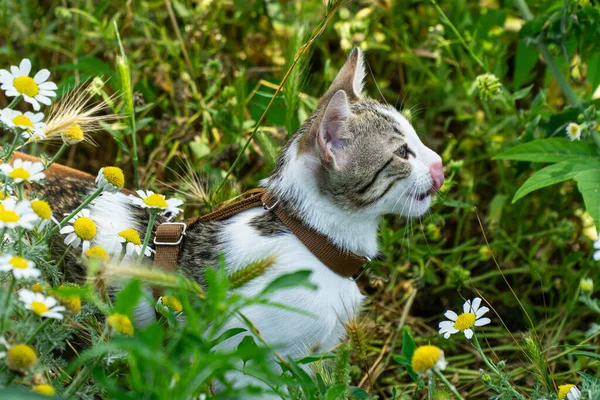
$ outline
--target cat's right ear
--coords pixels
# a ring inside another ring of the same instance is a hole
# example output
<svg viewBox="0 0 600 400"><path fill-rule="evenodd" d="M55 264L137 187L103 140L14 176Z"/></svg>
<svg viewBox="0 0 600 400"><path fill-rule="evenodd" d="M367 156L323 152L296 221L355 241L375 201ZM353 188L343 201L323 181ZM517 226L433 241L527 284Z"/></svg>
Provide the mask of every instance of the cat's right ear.
<svg viewBox="0 0 600 400"><path fill-rule="evenodd" d="M346 151L351 138L346 128L347 120L351 113L346 94L344 90L338 90L331 98L326 107L319 124L317 136L318 146L325 158L333 163L336 168L341 169L347 164L348 159Z"/></svg>
<svg viewBox="0 0 600 400"><path fill-rule="evenodd" d="M364 61L364 57L362 51L356 47L352 51L331 85L327 92L322 98L327 99L341 89L345 92L349 99L354 100L360 98L364 85L364 80L366 75Z"/></svg>

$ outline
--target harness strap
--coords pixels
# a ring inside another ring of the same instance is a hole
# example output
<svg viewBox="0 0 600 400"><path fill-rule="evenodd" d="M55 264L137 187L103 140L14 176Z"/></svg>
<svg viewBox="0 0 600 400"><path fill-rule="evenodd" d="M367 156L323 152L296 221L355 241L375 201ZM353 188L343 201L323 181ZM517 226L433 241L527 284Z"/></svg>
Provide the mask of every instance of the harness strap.
<svg viewBox="0 0 600 400"><path fill-rule="evenodd" d="M325 265L338 275L355 280L368 266L371 260L366 257L359 256L353 253L340 250L324 235L309 227L277 205L277 201L265 189L255 189L250 197L226 206L211 213L189 219L184 222L172 222L164 223L158 226L154 240L156 253L155 263L170 272L175 272L186 230L191 226L196 223L224 220L254 207L262 207L269 212L273 212L288 229Z"/></svg>

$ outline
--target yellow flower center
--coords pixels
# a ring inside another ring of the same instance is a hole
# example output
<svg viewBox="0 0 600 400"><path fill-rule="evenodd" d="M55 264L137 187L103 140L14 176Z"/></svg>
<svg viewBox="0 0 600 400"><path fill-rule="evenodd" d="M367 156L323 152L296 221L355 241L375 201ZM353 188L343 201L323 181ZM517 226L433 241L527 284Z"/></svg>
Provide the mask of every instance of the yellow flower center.
<svg viewBox="0 0 600 400"><path fill-rule="evenodd" d="M109 183L121 189L124 185L125 181L123 172L120 168L116 167L105 167L103 171L104 176Z"/></svg>
<svg viewBox="0 0 600 400"><path fill-rule="evenodd" d="M14 268L20 269L24 269L28 268L29 264L27 260L21 257L17 256L13 256L9 262Z"/></svg>
<svg viewBox="0 0 600 400"><path fill-rule="evenodd" d="M454 328L458 329L459 331L463 331L467 329L469 329L473 327L476 319L476 315L472 313L462 313L461 316L460 314L454 324Z"/></svg>
<svg viewBox="0 0 600 400"><path fill-rule="evenodd" d="M442 352L438 347L431 345L424 345L426 346L421 346L416 349L413 354L411 364L413 370L418 373L423 373L427 371L432 369L440 359Z"/></svg>
<svg viewBox="0 0 600 400"><path fill-rule="evenodd" d="M96 234L96 226L94 222L90 218L86 217L80 217L73 223L74 230L76 234L80 239L85 240L90 240L94 238Z"/></svg>
<svg viewBox="0 0 600 400"><path fill-rule="evenodd" d="M132 324L130 320L126 315L115 313L108 317L106 321L109 327L120 333L125 335L132 336L134 329Z"/></svg>
<svg viewBox="0 0 600 400"><path fill-rule="evenodd" d="M12 121L15 125L20 126L26 126L32 128L33 128L33 124L30 118L29 118L24 115L21 115L14 117Z"/></svg>
<svg viewBox="0 0 600 400"><path fill-rule="evenodd" d="M0 201L6 200L10 195L7 191L1 190L0 191Z"/></svg>
<svg viewBox="0 0 600 400"><path fill-rule="evenodd" d="M94 259L105 262L109 261L110 257L109 255L102 247L98 246L94 246L85 251L84 254L87 258Z"/></svg>
<svg viewBox="0 0 600 400"><path fill-rule="evenodd" d="M582 279L580 283L580 287L583 292L590 293L593 291L594 287L594 283L592 279L586 278L588 279Z"/></svg>
<svg viewBox="0 0 600 400"><path fill-rule="evenodd" d="M559 385L558 397L560 400L565 399L570 390L576 385L570 384Z"/></svg>
<svg viewBox="0 0 600 400"><path fill-rule="evenodd" d="M569 133L572 136L576 136L579 131L579 126L574 124L568 127Z"/></svg>
<svg viewBox="0 0 600 400"><path fill-rule="evenodd" d="M13 179L19 179L26 180L31 177L31 175L28 171L23 168L19 167L14 169L9 173L9 177Z"/></svg>
<svg viewBox="0 0 600 400"><path fill-rule="evenodd" d="M129 228L118 233L118 235L124 239L128 242L132 243L135 245L141 245L142 243L139 235L135 229L131 228Z"/></svg>
<svg viewBox="0 0 600 400"><path fill-rule="evenodd" d="M42 302L37 301L33 301L31 304L32 309L36 314L40 316L45 313L49 311L49 308Z"/></svg>
<svg viewBox="0 0 600 400"><path fill-rule="evenodd" d="M31 346L24 344L18 344L10 348L7 353L6 362L7 366L12 370L24 370L33 368L37 363L38 359L35 350Z"/></svg>
<svg viewBox="0 0 600 400"><path fill-rule="evenodd" d="M80 126L78 125L73 125L67 128L64 130L63 135L70 139L74 141L82 141L84 138L84 134Z"/></svg>
<svg viewBox="0 0 600 400"><path fill-rule="evenodd" d="M43 287L40 283L36 283L32 285L32 290L33 292L42 294L44 291L44 285Z"/></svg>
<svg viewBox="0 0 600 400"><path fill-rule="evenodd" d="M79 295L73 294L63 294L55 293L55 295L61 303L63 305L70 311L74 313L78 313L81 309L81 299ZM67 286L61 285L58 289L63 289Z"/></svg>
<svg viewBox="0 0 600 400"><path fill-rule="evenodd" d="M55 395L55 390L51 385L47 384L40 384L33 387L33 391L34 391L40 394L51 397Z"/></svg>
<svg viewBox="0 0 600 400"><path fill-rule="evenodd" d="M33 78L26 76L22 76L15 78L13 84L15 88L20 94L30 96L28 97L33 97L38 94L39 90L37 83L35 82Z"/></svg>
<svg viewBox="0 0 600 400"><path fill-rule="evenodd" d="M6 210L2 207L0 210L0 221L6 223L11 223L18 222L20 218L19 217L19 216L15 211L11 210Z"/></svg>
<svg viewBox="0 0 600 400"><path fill-rule="evenodd" d="M177 313L181 312L183 308L181 303L179 299L173 296L162 296L161 299L161 303L170 309Z"/></svg>
<svg viewBox="0 0 600 400"><path fill-rule="evenodd" d="M34 212L41 218L45 220L50 219L52 214L51 209L49 205L46 201L42 200L34 200L31 202L31 206Z"/></svg>
<svg viewBox="0 0 600 400"><path fill-rule="evenodd" d="M159 194L152 194L144 199L142 202L151 207L161 208L163 209L168 207L168 205L166 201L164 196Z"/></svg>

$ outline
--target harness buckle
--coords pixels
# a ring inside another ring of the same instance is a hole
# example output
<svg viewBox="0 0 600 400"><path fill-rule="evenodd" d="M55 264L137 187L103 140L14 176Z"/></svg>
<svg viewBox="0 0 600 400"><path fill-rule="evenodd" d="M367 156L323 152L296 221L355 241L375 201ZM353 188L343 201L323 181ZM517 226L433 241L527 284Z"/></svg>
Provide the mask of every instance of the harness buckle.
<svg viewBox="0 0 600 400"><path fill-rule="evenodd" d="M366 260L366 261L356 275L349 277L350 280L354 282L356 282L364 272L365 271L369 268L372 262L372 259L369 257L365 256Z"/></svg>
<svg viewBox="0 0 600 400"><path fill-rule="evenodd" d="M165 242L157 241L156 237L156 233L153 242L156 245L175 246L179 245L182 241L182 240L185 235L187 228L187 224L184 222L165 222L160 225L181 225L183 228L179 238L176 242Z"/></svg>
<svg viewBox="0 0 600 400"><path fill-rule="evenodd" d="M269 211L276 207L278 205L279 201L278 199L274 204L270 206L266 204L267 203L263 201L262 206L265 211Z"/></svg>

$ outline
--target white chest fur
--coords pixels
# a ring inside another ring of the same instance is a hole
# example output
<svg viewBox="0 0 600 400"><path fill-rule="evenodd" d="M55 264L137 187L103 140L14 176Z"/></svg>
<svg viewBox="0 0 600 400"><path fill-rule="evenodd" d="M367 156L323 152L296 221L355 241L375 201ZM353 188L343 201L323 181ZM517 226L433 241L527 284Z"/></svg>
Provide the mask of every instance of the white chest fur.
<svg viewBox="0 0 600 400"><path fill-rule="evenodd" d="M221 234L224 247L224 254L228 271L232 272L269 256L275 257L275 264L261 276L251 281L237 291L244 295L254 296L262 291L267 284L280 275L301 270L312 270L311 281L318 287L315 291L301 287L281 290L270 295L271 301L306 311L313 316L302 315L296 312L268 306L250 306L242 311L257 327L266 341L279 349L283 356L298 356L306 353L307 349L329 350L339 342L344 333L343 323L354 316L359 310L363 297L355 283L349 279L339 276L325 266L292 234L266 237L261 235L248 224L251 219L267 211L260 209L252 209L234 217ZM239 321L231 321L228 328L238 325ZM242 338L232 339L232 346Z"/></svg>

